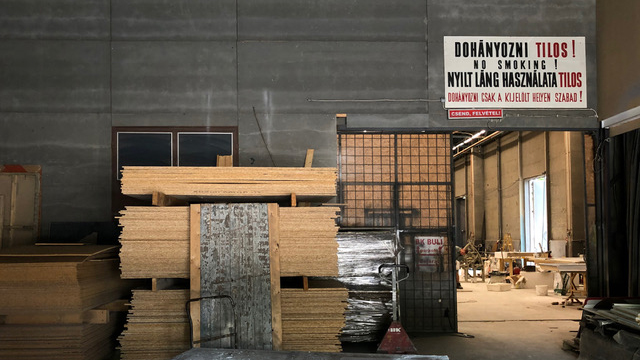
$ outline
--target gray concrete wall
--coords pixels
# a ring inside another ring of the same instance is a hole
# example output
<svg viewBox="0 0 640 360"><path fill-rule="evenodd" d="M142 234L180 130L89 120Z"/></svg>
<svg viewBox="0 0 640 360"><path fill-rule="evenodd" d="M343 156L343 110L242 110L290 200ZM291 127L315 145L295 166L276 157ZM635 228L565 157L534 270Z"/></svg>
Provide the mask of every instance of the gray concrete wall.
<svg viewBox="0 0 640 360"><path fill-rule="evenodd" d="M595 107L595 0L552 1L490 0L481 4L470 0L435 1L431 0L327 0L298 2L265 0L0 0L0 163L40 164L43 168L43 236L49 235L49 223L67 221L106 222L112 219L109 187L111 126L239 126L240 164L244 166L272 166L269 150L276 166L300 166L307 148L315 147L314 166L336 165L336 113L348 113L347 125L352 128L388 128L444 130L470 128L593 128L597 125L590 111L555 112L509 111L501 123L490 124L474 121L448 121L440 101L444 90L442 37L446 35L561 36L576 35L587 36L589 107ZM266 143L257 131L260 122Z"/></svg>

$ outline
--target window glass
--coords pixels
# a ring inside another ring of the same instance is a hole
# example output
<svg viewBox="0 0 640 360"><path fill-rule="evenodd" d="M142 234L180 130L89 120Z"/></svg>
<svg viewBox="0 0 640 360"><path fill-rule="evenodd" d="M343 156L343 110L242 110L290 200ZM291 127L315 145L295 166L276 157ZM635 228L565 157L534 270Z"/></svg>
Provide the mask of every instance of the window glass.
<svg viewBox="0 0 640 360"><path fill-rule="evenodd" d="M217 166L217 155L225 156L232 155L233 143L233 133L208 133L202 132L198 133L190 132L180 132L178 135L178 166Z"/></svg>
<svg viewBox="0 0 640 360"><path fill-rule="evenodd" d="M118 156L117 154L118 168L117 175L119 179L121 172L123 166L173 166L172 141L172 133L138 132L119 132L117 139L117 146Z"/></svg>

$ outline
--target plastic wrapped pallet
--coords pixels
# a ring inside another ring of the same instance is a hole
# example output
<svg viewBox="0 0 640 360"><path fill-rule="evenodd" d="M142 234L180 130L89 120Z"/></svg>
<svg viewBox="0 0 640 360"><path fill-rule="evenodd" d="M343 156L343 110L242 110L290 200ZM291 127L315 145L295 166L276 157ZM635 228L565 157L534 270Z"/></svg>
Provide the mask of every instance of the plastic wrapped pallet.
<svg viewBox="0 0 640 360"><path fill-rule="evenodd" d="M346 313L346 324L340 337L340 341L357 342L372 342L379 341L383 336L390 322L392 308L390 283L378 275L378 269L381 264L394 263L394 249L395 235L391 232L338 232L337 239L339 244L338 253L339 280L349 291L348 307Z"/></svg>

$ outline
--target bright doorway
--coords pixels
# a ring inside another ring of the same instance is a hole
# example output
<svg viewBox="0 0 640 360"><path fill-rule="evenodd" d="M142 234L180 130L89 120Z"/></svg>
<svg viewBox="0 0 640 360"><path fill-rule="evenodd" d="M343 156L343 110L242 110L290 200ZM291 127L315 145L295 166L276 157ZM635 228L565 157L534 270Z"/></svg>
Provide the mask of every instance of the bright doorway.
<svg viewBox="0 0 640 360"><path fill-rule="evenodd" d="M524 183L525 195L524 203L525 207L525 223L524 252L544 252L548 251L547 208L547 197L546 176L542 175L537 177L526 179Z"/></svg>

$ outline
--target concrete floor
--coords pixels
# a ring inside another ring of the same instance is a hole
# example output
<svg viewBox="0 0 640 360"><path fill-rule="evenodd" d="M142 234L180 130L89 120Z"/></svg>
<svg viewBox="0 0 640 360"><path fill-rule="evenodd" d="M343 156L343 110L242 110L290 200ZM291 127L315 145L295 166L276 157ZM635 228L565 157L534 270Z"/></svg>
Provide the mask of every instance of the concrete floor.
<svg viewBox="0 0 640 360"><path fill-rule="evenodd" d="M560 305L552 305L552 302L560 301L561 297L554 295L550 291L548 296L537 296L535 289L514 289L504 292L487 292L486 283L463 283L464 289L458 291L458 306L459 332L475 336L471 338L452 335L411 336L419 354L440 355L448 355L451 360L464 360L468 359L481 360L487 359L516 360L531 359L576 360L577 354L562 350L562 342L566 339L573 339L577 333L582 312L579 305L568 306L564 308Z"/></svg>

